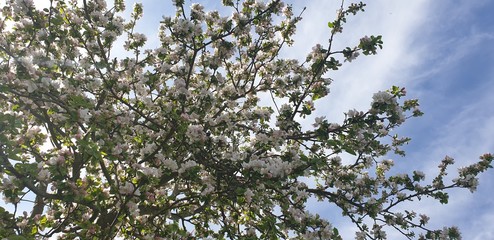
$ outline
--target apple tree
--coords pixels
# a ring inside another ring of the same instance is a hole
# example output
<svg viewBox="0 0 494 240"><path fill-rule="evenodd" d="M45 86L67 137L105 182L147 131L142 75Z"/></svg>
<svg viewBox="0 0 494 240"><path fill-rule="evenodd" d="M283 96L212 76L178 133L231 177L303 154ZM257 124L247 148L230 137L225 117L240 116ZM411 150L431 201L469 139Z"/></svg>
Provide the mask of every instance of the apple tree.
<svg viewBox="0 0 494 240"><path fill-rule="evenodd" d="M4 203L0 209L0 237L10 239L112 239L116 237L129 239L341 239L338 229L331 224L333 220L307 210L307 200L314 199L341 209L342 216L356 224L356 239L386 239L386 231L397 231L407 238L434 239L458 239L458 228L429 229L427 214L398 208L403 203L428 197L448 203L447 189L456 188L476 189L478 174L491 167L492 155L484 154L477 163L460 169L451 183L444 178L454 160L447 156L439 163L438 174L429 182L421 171L398 174L391 173L394 162L385 158L389 153L404 154L401 146L411 139L391 133L408 119L422 114L416 99L406 99L405 88L395 87L374 94L368 109L347 111L342 122L332 122L315 112L314 102L327 97L333 72L359 56L376 54L383 44L381 36L365 36L343 49L334 49L333 45L348 18L364 10L364 3L342 4L334 19L328 23L328 42L314 46L308 54L297 59L281 58L280 51L291 45L304 11L281 1L223 0L223 10L208 10L200 4L185 5L184 0L172 0L177 14L163 17L159 29L159 42L155 48L145 48L148 38L135 26L144 13L143 4L135 4L129 17L124 17L127 6L123 0L116 0L111 4L104 0L50 0L47 8L36 7L33 0L6 0L0 14L0 190ZM117 44L121 44L126 53L115 51ZM312 121L311 126L302 126L302 121ZM262 106L261 98L272 102Z"/></svg>

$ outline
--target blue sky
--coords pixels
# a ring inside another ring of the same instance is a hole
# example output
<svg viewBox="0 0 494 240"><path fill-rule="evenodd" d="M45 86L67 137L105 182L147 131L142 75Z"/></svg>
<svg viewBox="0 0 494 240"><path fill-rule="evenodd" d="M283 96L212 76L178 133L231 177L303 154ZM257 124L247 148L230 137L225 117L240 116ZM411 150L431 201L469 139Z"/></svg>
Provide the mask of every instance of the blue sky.
<svg viewBox="0 0 494 240"><path fill-rule="evenodd" d="M366 11L350 18L342 34L336 36L335 43L337 48L357 44L359 38L365 35L383 35L384 48L377 56L363 57L343 66L341 70L330 75L335 81L332 86L330 96L316 104L318 115L326 115L330 119L341 120L344 112L354 108L364 110L368 108L373 93L397 85L406 87L409 97L420 99L422 109L426 114L422 117L409 120L397 132L412 138L412 142L406 147L407 155L404 159L393 156L398 171L410 172L414 169L422 170L432 177L440 160L446 155L455 158L458 167L474 162L482 153L494 151L494 59L494 16L491 12L494 7L494 0L460 0L454 1L440 0L434 1L420 0L406 1L375 0L367 2ZM494 230L489 223L494 222L494 171L481 175L479 190L472 195L468 190L452 191L449 205L442 205L433 201L414 202L408 206L418 212L424 212L431 216L431 225L436 227L456 225L460 228L465 239L494 239ZM295 45L283 52L283 56L303 59L315 43L326 43L329 35L327 22L334 19L340 1L311 0L307 1L293 1L295 14L307 7L299 26ZM141 31L147 34L151 45L157 41L157 24L163 14L170 14L162 1L143 0L145 18L140 22ZM320 205L311 207L338 225L345 239L353 239L353 225L338 220L340 215ZM217 1L201 1L210 4ZM129 8L133 1L127 0Z"/></svg>
<svg viewBox="0 0 494 240"><path fill-rule="evenodd" d="M364 110L368 108L373 93L398 85L406 88L410 98L419 98L425 115L408 121L397 132L412 138L412 142L405 147L408 155L404 158L392 156L395 160L397 171L410 172L415 169L424 171L432 178L436 172L437 165L446 154L456 159L456 168L475 162L482 153L494 151L494 106L494 44L494 17L490 12L494 7L494 1L487 0L429 1L425 0L397 1L374 0L367 2L366 11L348 19L343 32L335 38L335 49L357 44L360 37L367 35L383 35L384 48L377 56L363 57L343 66L341 70L330 74L334 80L329 97L316 103L317 110L316 115L324 115L336 121L344 118L342 113L354 108ZM412 203L405 207L431 215L430 227L438 228L455 225L462 231L464 239L494 239L494 229L487 224L494 221L494 203L492 191L494 187L494 170L481 176L479 190L472 195L468 190L452 191L449 205L443 205L430 200ZM303 59L316 43L326 44L329 35L327 22L335 18L340 1L313 0L309 1L293 1L295 14L307 6L298 29L294 46L282 52L283 57ZM151 46L156 35L156 24L169 9L165 1L143 1L145 14L140 26L149 37ZM341 220L339 212L326 205L308 206L332 221L340 230L345 239L353 239L355 227L346 220ZM198 1L210 8L218 7L217 1ZM390 239L399 239L398 235L389 234ZM452 167L451 178L457 172Z"/></svg>
<svg viewBox="0 0 494 240"><path fill-rule="evenodd" d="M405 158L393 157L398 171L409 172L418 168L433 177L438 163L447 154L455 159L458 167L474 162L480 154L494 150L494 141L491 136L494 131L494 86L494 17L490 12L494 7L494 1L366 1L368 5L365 12L351 18L343 33L335 39L340 44L355 43L360 35L383 35L384 49L376 56L361 58L344 67L332 76L335 81L329 98L319 105L319 113L342 118L342 112L354 108L365 110L368 106L373 92L395 85L406 87L409 97L419 98L425 115L408 121L397 132L412 138L412 142L406 147L407 154ZM494 230L488 223L494 221L494 202L492 192L494 185L494 170L481 176L479 190L472 195L468 190L452 191L449 205L442 205L433 201L415 202L407 206L418 212L424 212L431 216L431 226L459 226L465 239L494 239ZM317 42L324 42L327 37L326 22L332 17L337 6L337 1L298 1L295 6L307 5L307 9L303 21L299 27L298 45L294 46L302 52ZM343 221L334 223L340 225L346 238L353 239L352 226ZM298 51L290 51L290 57L297 57ZM317 207L321 213L321 205Z"/></svg>

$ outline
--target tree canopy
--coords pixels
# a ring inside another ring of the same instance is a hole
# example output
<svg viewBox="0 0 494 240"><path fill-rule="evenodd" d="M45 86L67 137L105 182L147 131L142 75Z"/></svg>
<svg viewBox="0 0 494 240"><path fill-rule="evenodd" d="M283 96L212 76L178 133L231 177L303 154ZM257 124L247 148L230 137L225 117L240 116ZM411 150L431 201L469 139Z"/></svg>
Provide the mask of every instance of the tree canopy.
<svg viewBox="0 0 494 240"><path fill-rule="evenodd" d="M186 5L183 0L172 0L177 14L163 17L159 30L159 47L146 49L147 37L135 26L144 13L143 4L135 4L129 19L123 17L126 6L123 0L115 0L111 6L104 0L51 0L48 8L37 8L32 0L9 0L1 10L0 30L0 189L5 205L13 206L14 212L0 206L0 237L11 239L59 238L64 239L208 239L341 239L338 229L328 219L307 210L308 199L314 199L338 207L343 215L357 225L356 239L386 239L386 231L398 231L407 238L434 239L459 239L458 228L429 229L427 213L400 209L402 203L429 197L448 204L448 188L465 188L473 192L478 184L477 175L490 168L493 156L489 154L482 155L477 163L460 169L451 183L443 179L454 159L446 157L438 163L438 174L428 182L423 172L415 171L405 174L392 174L393 161L385 158L390 153L404 155L402 148L410 139L392 133L409 118L421 116L418 99L406 99L406 89L397 86L375 93L367 110L348 110L342 122L330 122L324 115L312 118L315 112L314 102L327 97L331 83L331 73L360 56L377 54L383 43L381 36L362 36L355 45L340 49L332 49L347 19L364 10L364 3L342 4L334 20L328 21L328 42L314 46L311 52L299 59L287 59L280 56L280 51L292 44L298 21L302 20L303 12L280 0L264 1L221 1L230 12L226 15L198 4ZM124 40L125 54L113 51L120 38ZM31 209L20 213L20 203L30 203ZM301 119L315 119L311 126L302 126ZM260 99L268 99L272 104L263 106Z"/></svg>

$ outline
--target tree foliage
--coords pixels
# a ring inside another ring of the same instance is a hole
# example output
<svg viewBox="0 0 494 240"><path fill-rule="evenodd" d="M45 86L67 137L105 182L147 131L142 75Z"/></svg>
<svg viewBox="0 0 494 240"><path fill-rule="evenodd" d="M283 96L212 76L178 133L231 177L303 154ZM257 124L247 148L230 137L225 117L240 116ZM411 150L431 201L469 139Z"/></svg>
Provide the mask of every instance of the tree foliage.
<svg viewBox="0 0 494 240"><path fill-rule="evenodd" d="M401 203L431 196L442 203L448 203L447 188L462 188L475 190L479 173L491 167L492 155L484 154L477 163L461 169L453 182L446 183L443 179L454 159L447 157L439 163L439 173L429 184L420 170L407 174L390 174L393 162L382 157L391 152L403 155L401 147L410 140L391 133L408 118L421 115L417 99L405 100L406 91L399 87L376 93L366 111L349 110L341 123L330 122L323 116L316 117L312 126L301 126L301 120L315 113L314 102L328 95L332 80L328 76L345 62L349 62L360 55L375 55L383 44L381 36L363 37L353 46L335 50L332 46L348 18L364 10L365 3L342 5L334 21L328 22L328 45L316 45L303 61L281 58L280 51L291 44L301 15L289 5L279 0L266 2L249 0L241 1L222 0L232 14L223 16L217 10L207 11L200 5L184 6L184 0L173 0L177 13L160 21L159 46L153 49L144 49L147 39L135 26L144 11L141 4L134 5L130 18L123 19L124 1L116 0L111 7L104 1L51 0L48 8L36 8L32 0L8 0L1 11L0 34L0 189L6 205L15 206L13 212L0 208L0 237L26 239L57 237L61 239L112 239L117 236L129 239L340 239L338 230L324 217L307 211L307 202L311 197L336 207L358 227L357 239L385 239L387 230L398 231L409 238L458 238L460 232L454 227L437 230L427 228L428 216L411 210L398 210ZM23 202L31 202L32 210L20 214L17 207ZM113 48L123 37L125 53L114 53ZM272 99L272 105L261 106L261 98ZM303 179L314 181L316 186L310 187Z"/></svg>

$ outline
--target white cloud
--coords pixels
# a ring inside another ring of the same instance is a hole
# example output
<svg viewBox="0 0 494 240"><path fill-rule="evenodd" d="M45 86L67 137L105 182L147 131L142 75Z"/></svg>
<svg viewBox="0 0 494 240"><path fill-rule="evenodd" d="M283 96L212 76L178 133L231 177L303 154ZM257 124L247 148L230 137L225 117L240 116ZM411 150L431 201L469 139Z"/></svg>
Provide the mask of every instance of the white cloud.
<svg viewBox="0 0 494 240"><path fill-rule="evenodd" d="M365 11L353 16L348 16L348 22L344 27L343 33L335 36L333 50L340 50L347 46L351 47L357 44L360 38L366 35L383 35L384 47L376 56L362 56L357 60L351 63L345 63L341 70L327 74L335 80L332 86L330 96L316 103L316 108L323 108L317 113L327 115L329 119L341 120L345 111L354 108L365 110L369 105L373 93L378 91L387 89L393 85L403 84L408 77L403 74L409 67L417 64L420 53L411 49L411 45L416 31L420 26L427 12L427 1L402 2L374 1L367 6ZM326 22L334 20L338 6L337 1L320 1L307 1L307 8L303 15L303 20L297 28L297 34L294 47L285 52L286 56L296 58L303 58L316 43L326 44L330 35ZM300 10L303 6L296 5Z"/></svg>
<svg viewBox="0 0 494 240"><path fill-rule="evenodd" d="M456 113L446 113L453 117L442 125L429 126L441 134L429 140L425 149L419 149L410 155L408 161L414 161L431 176L437 172L437 161L447 154L455 158L457 163L455 167L465 166L478 160L478 156L494 148L494 140L492 136L494 129L494 112L487 110L492 108L494 84L486 84L483 91L478 92L475 100L458 107ZM465 239L472 239L479 234L493 234L486 232L487 228L479 224L471 224L479 219L490 217L490 213L494 212L494 208L490 199L492 195L491 190L494 185L494 173L490 171L481 175L478 191L472 194L466 190L452 191L449 205L438 206L434 203L427 202L419 203L420 207L431 215L431 222L436 225L458 225L464 234ZM452 173L447 177L454 178L456 173L451 167Z"/></svg>
<svg viewBox="0 0 494 240"><path fill-rule="evenodd" d="M475 219L471 225L473 230L474 231L465 231L472 237L469 239L477 240L494 239L494 230L491 225L491 224L494 220L494 215L491 210L490 213L488 212Z"/></svg>
<svg viewBox="0 0 494 240"><path fill-rule="evenodd" d="M433 94L434 90L422 88L431 85L440 88L443 83L438 79L435 83L433 77L455 67L474 49L492 41L492 34L484 32L477 28L464 29L465 34L460 38L447 39L442 28L451 28L450 24L458 24L468 20L475 15L475 11L484 5L487 1L462 1L458 3L419 1L405 2L373 1L368 3L367 11L350 18L344 33L336 37L337 46L342 47L346 44L355 44L362 35L383 35L384 49L376 56L365 57L344 67L339 71L330 75L335 80L330 96L319 103L319 114L329 115L329 119L341 119L344 112L351 108L364 109L368 107L372 93L396 85L408 87L411 96L432 97L423 94ZM456 103L461 104L446 122L427 122L435 125L423 126L421 136L423 149L416 149L405 159L398 162L401 168L408 169L412 163L414 167L434 172L439 162L447 153L456 158L461 165L474 162L480 154L494 148L494 141L491 136L494 131L494 114L491 106L494 101L494 84L483 84L475 94L476 100L471 99ZM474 194L460 190L451 192L450 204L442 205L431 199L406 205L411 208L431 215L431 225L438 228L444 226L459 225L466 239L481 239L492 238L493 234L486 226L487 218L492 220L494 208L485 204L487 196L491 195L488 191L494 184L492 172L481 177L479 191ZM298 34L295 47L286 55L297 58L308 52L314 44L327 42L329 32L326 23L334 18L337 6L334 1L311 1L308 5L302 22L298 27ZM347 240L353 238L353 223L340 224L340 231ZM476 215L472 215L471 211L476 205L482 203L485 208ZM433 102L425 108L436 109L444 109ZM328 210L328 219L335 219L333 212ZM405 133L414 133L414 129L405 128ZM443 98L442 104L452 104ZM434 116L440 116L438 112L429 113ZM432 136L432 132L440 134ZM419 118L415 122L423 120Z"/></svg>

